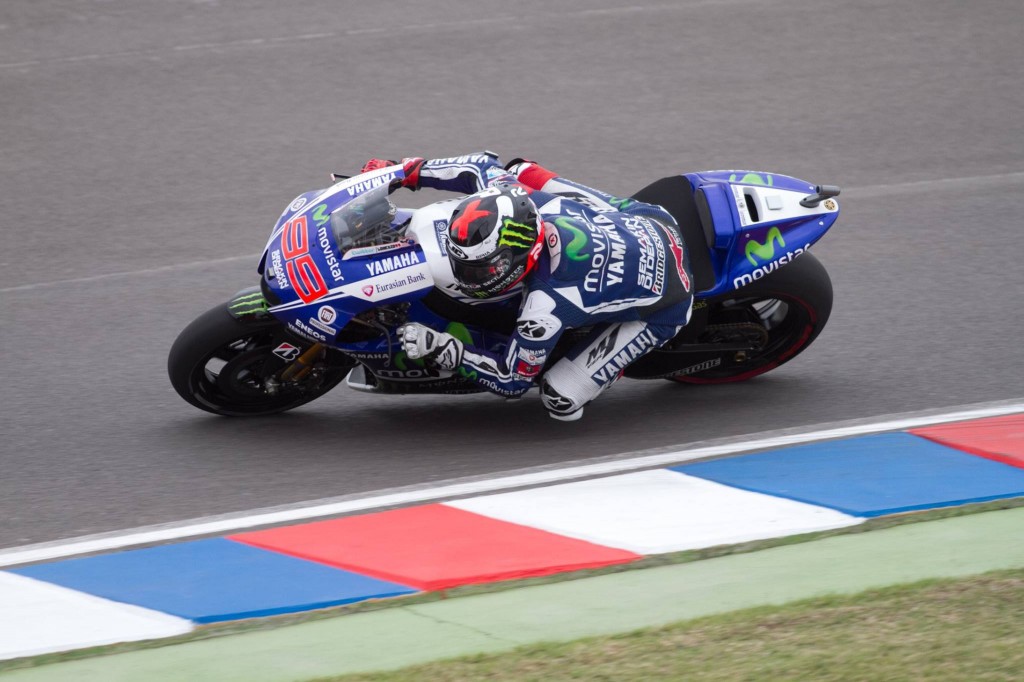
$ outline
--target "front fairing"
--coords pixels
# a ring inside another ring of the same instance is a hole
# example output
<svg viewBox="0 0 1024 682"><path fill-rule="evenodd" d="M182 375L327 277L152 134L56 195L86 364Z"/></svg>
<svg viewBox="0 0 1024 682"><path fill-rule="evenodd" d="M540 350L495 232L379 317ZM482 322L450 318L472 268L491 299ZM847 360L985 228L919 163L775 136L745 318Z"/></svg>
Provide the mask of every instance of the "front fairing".
<svg viewBox="0 0 1024 682"><path fill-rule="evenodd" d="M405 177L401 166L393 166L351 178L326 189L304 193L295 199L281 215L267 244L264 255L262 289L271 306L269 311L300 336L323 343L334 344L338 333L355 315L383 304L407 302L422 297L434 284L423 248L402 236L400 221L408 215L395 215L388 229L367 236L355 226L360 217L386 209L390 183Z"/></svg>

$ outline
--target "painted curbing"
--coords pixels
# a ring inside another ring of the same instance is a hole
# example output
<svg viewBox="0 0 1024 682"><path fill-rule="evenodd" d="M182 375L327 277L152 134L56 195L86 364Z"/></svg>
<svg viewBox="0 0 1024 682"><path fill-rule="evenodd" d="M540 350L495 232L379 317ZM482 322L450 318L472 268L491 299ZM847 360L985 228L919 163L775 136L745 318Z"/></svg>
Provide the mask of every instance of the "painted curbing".
<svg viewBox="0 0 1024 682"><path fill-rule="evenodd" d="M617 633L750 607L772 605L832 594L846 594L926 579L959 577L997 570L1024 567L1024 507L921 523L677 565L633 571L334 618L280 628L10 672L0 677L6 682L56 682L90 680L210 680L243 679L253 682L281 682L349 673L387 670L456 656L505 651L527 644Z"/></svg>

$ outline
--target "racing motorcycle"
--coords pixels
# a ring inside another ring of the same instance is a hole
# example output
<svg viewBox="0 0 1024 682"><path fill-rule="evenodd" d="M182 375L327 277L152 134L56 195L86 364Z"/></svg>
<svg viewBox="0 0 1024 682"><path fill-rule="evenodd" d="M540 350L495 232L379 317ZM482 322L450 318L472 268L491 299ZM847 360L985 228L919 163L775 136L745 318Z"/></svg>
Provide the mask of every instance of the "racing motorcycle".
<svg viewBox="0 0 1024 682"><path fill-rule="evenodd" d="M486 390L463 372L450 372L404 355L395 330L405 322L417 322L451 334L468 344L500 352L513 330L521 298L521 286L486 302L463 295L456 286L447 255L447 222L459 199L443 200L415 210L398 208L389 200L390 189L405 176L401 164L350 177L335 174L333 186L299 194L278 218L258 266L260 282L199 316L180 333L169 352L168 369L172 385L183 399L202 410L228 416L259 416L290 410L323 395L344 381L350 388L363 392L462 394ZM623 376L633 379L666 379L691 385L740 381L768 372L798 355L820 334L832 310L832 286L827 272L809 249L837 221L839 189L773 173L742 171L708 171L663 178L638 191L631 199L661 205L677 219L689 254L696 294L691 321L671 342L626 366ZM547 363L548 368L589 330L567 330Z"/></svg>

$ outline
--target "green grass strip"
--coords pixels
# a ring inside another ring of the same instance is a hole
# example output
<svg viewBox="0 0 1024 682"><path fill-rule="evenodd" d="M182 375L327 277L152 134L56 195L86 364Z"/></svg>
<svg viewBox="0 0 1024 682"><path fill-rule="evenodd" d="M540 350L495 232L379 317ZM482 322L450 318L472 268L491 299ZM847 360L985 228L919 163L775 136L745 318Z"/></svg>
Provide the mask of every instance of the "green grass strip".
<svg viewBox="0 0 1024 682"><path fill-rule="evenodd" d="M1024 568L962 579L926 581L864 592L855 595L810 599L779 607L761 607L613 636L584 639L568 643L525 646L505 654L479 655L406 668L395 672L320 678L334 682L389 682L487 680L497 682L608 680L622 681L677 680L708 682L747 680L813 680L820 682L855 680L918 681L981 680L1021 680L1024 675Z"/></svg>

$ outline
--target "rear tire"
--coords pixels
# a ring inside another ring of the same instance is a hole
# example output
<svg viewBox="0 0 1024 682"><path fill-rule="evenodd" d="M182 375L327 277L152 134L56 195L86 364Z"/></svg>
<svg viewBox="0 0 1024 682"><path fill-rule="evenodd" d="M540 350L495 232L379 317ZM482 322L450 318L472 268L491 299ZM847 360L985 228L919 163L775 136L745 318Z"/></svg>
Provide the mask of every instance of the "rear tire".
<svg viewBox="0 0 1024 682"><path fill-rule="evenodd" d="M729 321L742 318L757 319L767 332L767 340L760 349L740 361L723 362L720 366L686 376L668 377L669 380L691 384L713 384L743 381L772 370L802 353L822 331L831 313L833 298L832 284L827 272L813 254L806 253L767 276L732 292L709 300L708 325L716 325L720 321Z"/></svg>
<svg viewBox="0 0 1024 682"><path fill-rule="evenodd" d="M224 305L219 305L197 318L181 332L170 349L168 360L168 373L174 389L184 400L205 411L226 416L262 416L290 410L323 395L343 380L354 363L338 351L327 349L327 361L320 371L297 383L282 385L274 395L266 392L264 379L284 363L271 352L284 338L283 325L275 319L237 319L226 310Z"/></svg>

